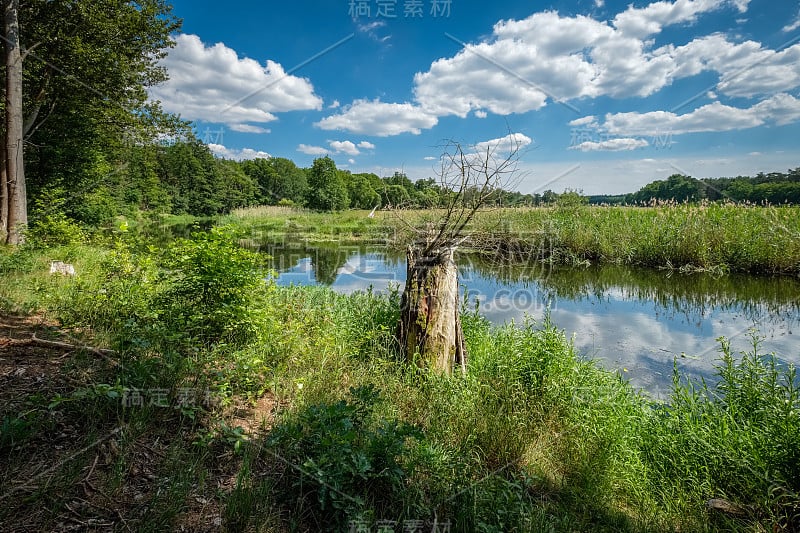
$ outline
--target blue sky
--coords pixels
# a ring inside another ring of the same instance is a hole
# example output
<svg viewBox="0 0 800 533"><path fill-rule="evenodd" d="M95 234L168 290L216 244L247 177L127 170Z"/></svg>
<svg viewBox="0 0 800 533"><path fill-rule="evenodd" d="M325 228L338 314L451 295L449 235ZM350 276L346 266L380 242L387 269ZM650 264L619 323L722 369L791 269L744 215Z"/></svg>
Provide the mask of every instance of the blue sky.
<svg viewBox="0 0 800 533"><path fill-rule="evenodd" d="M185 24L164 64L172 79L151 91L151 97L162 101L164 108L194 122L198 133L220 157L242 159L269 155L289 158L306 167L317 157L329 153L340 168L389 176L400 169L413 178L433 177L444 141L455 140L466 146L507 146L509 138L521 147L520 170L512 186L526 193L573 188L592 194L632 192L650 181L681 173L703 178L785 170L800 166L800 5L796 0L683 0L635 3L594 0L549 3L521 1L491 3L466 0L350 0L281 2L173 0L174 12Z"/></svg>

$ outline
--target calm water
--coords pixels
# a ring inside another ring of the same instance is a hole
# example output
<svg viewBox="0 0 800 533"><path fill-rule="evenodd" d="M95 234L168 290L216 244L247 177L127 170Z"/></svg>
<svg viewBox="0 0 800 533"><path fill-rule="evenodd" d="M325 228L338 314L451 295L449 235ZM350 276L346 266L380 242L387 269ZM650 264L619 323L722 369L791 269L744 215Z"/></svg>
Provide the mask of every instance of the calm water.
<svg viewBox="0 0 800 533"><path fill-rule="evenodd" d="M728 337L736 352L753 348L750 333L755 328L761 338L761 352L775 351L781 361L800 365L800 351L797 340L800 327L800 279L744 276L715 277L697 274L686 275L662 271L611 266L599 267L546 269L538 264L500 264L463 254L460 258L460 282L473 305L477 302L481 313L494 323L523 322L527 316L540 322L548 311L553 323L574 338L575 346L582 355L593 358L606 368L620 372L635 385L658 397L664 397L669 390L674 359L683 373L713 381L713 366L719 358L717 337ZM273 256L279 284L328 285L337 291L347 293L372 286L375 291L385 291L392 284L403 286L406 274L404 256L362 247L322 246L312 247L282 243L261 249Z"/></svg>

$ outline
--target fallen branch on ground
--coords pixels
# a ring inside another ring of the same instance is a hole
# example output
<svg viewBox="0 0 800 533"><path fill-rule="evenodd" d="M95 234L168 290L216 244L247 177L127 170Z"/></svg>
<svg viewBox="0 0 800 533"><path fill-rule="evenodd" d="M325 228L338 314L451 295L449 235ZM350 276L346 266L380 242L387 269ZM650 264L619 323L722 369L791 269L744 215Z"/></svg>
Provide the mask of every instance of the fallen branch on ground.
<svg viewBox="0 0 800 533"><path fill-rule="evenodd" d="M62 348L72 350L85 350L101 356L113 365L119 365L118 361L112 359L108 356L117 354L114 350L106 349L84 345L77 345L59 341L49 340L38 338L34 332L30 340L31 343L46 347L51 347Z"/></svg>
<svg viewBox="0 0 800 533"><path fill-rule="evenodd" d="M49 347L55 347L75 350L82 349L104 355L112 355L116 353L114 350L99 348L86 345L77 345L59 341L48 340L39 338L34 333L30 339L32 343Z"/></svg>

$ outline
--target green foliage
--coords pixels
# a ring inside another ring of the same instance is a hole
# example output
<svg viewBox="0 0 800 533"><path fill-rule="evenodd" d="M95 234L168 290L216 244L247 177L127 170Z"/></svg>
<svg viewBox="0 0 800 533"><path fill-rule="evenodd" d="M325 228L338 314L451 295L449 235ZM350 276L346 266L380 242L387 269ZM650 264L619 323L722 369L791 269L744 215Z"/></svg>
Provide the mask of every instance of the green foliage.
<svg viewBox="0 0 800 533"><path fill-rule="evenodd" d="M24 105L30 136L25 154L29 196L33 198L53 187L62 187L70 193L66 214L88 223L95 223L106 215L107 199L96 196L99 186L117 187L120 158L125 144L136 145L154 140L160 133L170 133L182 127L178 121L161 113L157 105L147 103L147 87L164 80L167 72L158 63L172 43L170 37L180 26L164 0L144 0L137 2L120 2L116 0L94 0L71 2L23 2L19 12L22 48L36 49L36 60L24 62Z"/></svg>
<svg viewBox="0 0 800 533"><path fill-rule="evenodd" d="M76 219L90 226L97 227L108 223L116 216L119 210L119 204L114 197L113 192L108 186L101 186L94 189L83 196L81 203L73 208Z"/></svg>
<svg viewBox="0 0 800 533"><path fill-rule="evenodd" d="M16 416L4 415L0 424L0 452L5 452L20 444L30 437L34 430L30 421L21 416Z"/></svg>
<svg viewBox="0 0 800 533"><path fill-rule="evenodd" d="M402 504L407 480L413 473L412 455L410 439L420 439L423 435L411 425L395 420L386 420L375 416L374 409L381 397L373 386L350 389L350 399L332 403L312 405L283 421L272 430L267 442L269 453L287 465L279 492L284 504L293 504L313 516L318 523L324 523L335 529L346 529L348 520L364 517L368 520L402 516Z"/></svg>
<svg viewBox="0 0 800 533"><path fill-rule="evenodd" d="M657 410L645 430L645 449L650 465L654 490L665 493L671 490L685 491L699 499L725 498L745 508L756 508L775 522L791 528L800 525L800 390L795 367L779 369L774 356L763 356L758 354L758 338L753 334L753 350L743 354L738 362L732 355L729 342L721 338L721 363L717 370L720 380L713 388L705 383L682 383L676 370L674 381L674 391L669 405Z"/></svg>
<svg viewBox="0 0 800 533"><path fill-rule="evenodd" d="M163 319L173 331L180 331L199 342L212 344L223 340L240 343L250 339L256 332L253 317L253 297L266 287L265 274L261 267L263 258L236 245L231 234L224 229L215 228L208 232L194 234L192 238L180 241L167 253L164 262L167 289L158 298L159 307L163 310Z"/></svg>
<svg viewBox="0 0 800 533"><path fill-rule="evenodd" d="M351 208L360 209L371 209L381 204L381 198L364 175L353 175L348 172L345 178Z"/></svg>
<svg viewBox="0 0 800 533"><path fill-rule="evenodd" d="M65 214L67 201L64 189L54 187L37 197L33 205L27 236L31 245L45 247L63 245L76 244L85 240L86 236L81 227L72 219Z"/></svg>
<svg viewBox="0 0 800 533"><path fill-rule="evenodd" d="M269 205L279 204L284 200L288 200L297 204L303 204L308 190L308 184L306 174L303 170L297 167L294 162L288 159L275 157L267 159L260 158L241 162L241 168L249 176L256 181L260 190L258 198L261 203Z"/></svg>
<svg viewBox="0 0 800 533"><path fill-rule="evenodd" d="M61 245L77 244L86 240L86 235L80 226L73 220L67 217L65 214L57 212L38 217L30 224L27 234L32 246L38 246L47 247Z"/></svg>
<svg viewBox="0 0 800 533"><path fill-rule="evenodd" d="M788 204L800 205L800 168L788 170L786 173L774 172L768 174L760 173L754 177L739 176L734 178L705 178L700 180L678 174L671 176L666 180L658 180L648 184L638 191L621 197L628 203L650 203L654 201L696 202L702 199L713 201L732 201L750 203ZM594 197L592 203L599 203L604 198Z"/></svg>
<svg viewBox="0 0 800 533"><path fill-rule="evenodd" d="M345 209L350 205L346 187L340 173L337 170L334 162L329 156L315 159L308 175L308 182L309 188L306 198L306 203L310 208L323 211L336 211Z"/></svg>
<svg viewBox="0 0 800 533"><path fill-rule="evenodd" d="M667 180L657 180L645 186L636 193L632 195L630 201L637 203L645 203L655 200L661 200L681 202L698 201L705 197L703 184L698 180L685 175L675 174L670 176Z"/></svg>

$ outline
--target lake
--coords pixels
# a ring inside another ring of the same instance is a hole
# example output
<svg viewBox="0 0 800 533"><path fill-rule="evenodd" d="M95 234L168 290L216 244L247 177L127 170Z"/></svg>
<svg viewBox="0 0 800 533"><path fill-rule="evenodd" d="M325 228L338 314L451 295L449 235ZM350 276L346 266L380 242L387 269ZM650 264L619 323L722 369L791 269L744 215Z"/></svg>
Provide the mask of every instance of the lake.
<svg viewBox="0 0 800 533"><path fill-rule="evenodd" d="M582 356L596 360L601 366L618 372L637 386L656 398L666 398L671 386L674 360L683 375L714 381L714 366L719 360L719 336L730 338L733 351L752 350L751 332L756 331L761 340L760 353L775 352L782 363L800 364L796 334L800 320L800 280L786 277L761 277L742 275L715 276L616 266L567 267L548 268L539 263L523 264L494 261L468 254L459 254L460 281L471 306L478 305L481 314L496 324L511 322L521 324L527 317L541 322L548 312L553 323L574 338L575 347ZM386 291L391 284L403 286L406 277L405 256L389 249L360 246L322 245L310 246L288 240L281 243L263 246L260 250L272 256L278 285L327 285L337 292L347 293L372 287L376 291Z"/></svg>

